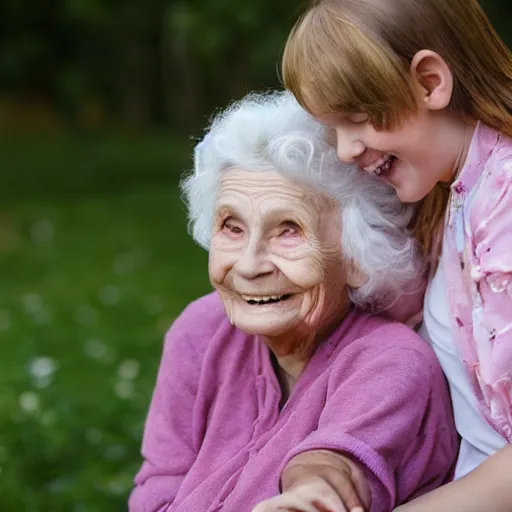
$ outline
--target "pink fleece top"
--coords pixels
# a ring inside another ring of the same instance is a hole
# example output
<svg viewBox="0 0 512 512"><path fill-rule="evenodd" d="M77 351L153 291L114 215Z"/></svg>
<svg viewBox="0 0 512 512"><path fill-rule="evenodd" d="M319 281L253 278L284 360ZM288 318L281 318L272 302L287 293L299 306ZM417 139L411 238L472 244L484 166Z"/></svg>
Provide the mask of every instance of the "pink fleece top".
<svg viewBox="0 0 512 512"><path fill-rule="evenodd" d="M443 244L443 260L448 290L453 333L457 348L466 370L481 413L496 431L510 443L512 439L512 140L480 122L476 128L465 164L457 180L452 186L452 194Z"/></svg>
<svg viewBox="0 0 512 512"><path fill-rule="evenodd" d="M167 335L161 364L145 430L142 451L144 463L135 480L136 486L129 500L130 512L248 512L260 502L280 493L280 476L285 465L294 456L307 450L328 449L349 454L362 465L369 483L372 499L371 512L389 512L398 504L438 486L446 480L456 456L457 444L448 395L441 369L430 347L407 327L354 310L343 320L333 334L319 346L303 372L286 404L280 409L281 393L269 350L257 337L245 334L230 324L218 295L210 294L190 304L175 322Z"/></svg>

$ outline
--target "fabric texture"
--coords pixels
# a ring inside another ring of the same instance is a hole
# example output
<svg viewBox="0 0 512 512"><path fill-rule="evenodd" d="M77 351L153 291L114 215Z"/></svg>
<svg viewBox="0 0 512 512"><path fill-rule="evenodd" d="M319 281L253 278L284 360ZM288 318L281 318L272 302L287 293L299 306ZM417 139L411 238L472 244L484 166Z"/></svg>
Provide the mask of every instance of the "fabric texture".
<svg viewBox="0 0 512 512"><path fill-rule="evenodd" d="M455 424L461 438L461 443L454 478L458 479L478 467L485 459L505 446L507 442L485 419L481 414L474 394L454 339L450 316L448 301L447 282L444 272L443 255L435 275L430 283L425 297L424 320L419 333L433 348L448 379L454 414Z"/></svg>
<svg viewBox="0 0 512 512"><path fill-rule="evenodd" d="M481 414L496 431L508 441L512 441L512 140L503 136L489 127L480 123L476 128L466 162L457 180L452 186L452 195L443 244L444 259L443 263L447 282L452 326L455 342L467 374Z"/></svg>
<svg viewBox="0 0 512 512"><path fill-rule="evenodd" d="M260 502L278 494L281 473L288 460L301 452L317 449L329 449L348 454L361 463L369 481L372 497L372 512L390 512L395 505L438 486L447 479L456 456L457 442L445 380L433 351L417 334L403 325L352 310L327 340L318 347L285 405L280 409L281 393L269 350L257 337L245 334L230 324L219 297L212 293L189 305L167 333L162 360L146 425L142 450L144 461L129 502L130 512L186 512L247 511Z"/></svg>

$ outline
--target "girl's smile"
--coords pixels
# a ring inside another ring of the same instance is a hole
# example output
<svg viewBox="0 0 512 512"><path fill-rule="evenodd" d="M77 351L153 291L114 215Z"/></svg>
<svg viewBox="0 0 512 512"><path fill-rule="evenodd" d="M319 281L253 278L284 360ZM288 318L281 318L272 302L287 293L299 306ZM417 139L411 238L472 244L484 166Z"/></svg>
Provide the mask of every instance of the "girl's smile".
<svg viewBox="0 0 512 512"><path fill-rule="evenodd" d="M456 120L445 111L432 111L419 101L417 112L408 116L398 127L389 129L376 129L369 120L361 122L352 122L350 116L334 113L317 116L322 123L333 128L337 135L337 155L342 162L356 164L363 171L379 177L395 189L402 202L412 203L423 199L438 182L450 182L465 159L474 127Z"/></svg>

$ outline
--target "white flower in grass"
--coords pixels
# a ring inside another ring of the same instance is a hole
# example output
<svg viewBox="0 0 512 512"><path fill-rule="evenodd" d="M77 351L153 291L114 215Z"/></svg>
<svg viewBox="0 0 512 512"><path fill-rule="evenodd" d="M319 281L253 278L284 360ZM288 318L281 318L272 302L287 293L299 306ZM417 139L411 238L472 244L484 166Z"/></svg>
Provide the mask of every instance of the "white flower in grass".
<svg viewBox="0 0 512 512"><path fill-rule="evenodd" d="M129 253L123 253L125 254L120 254L115 257L114 264L114 271L119 275L123 276L132 274L134 272L136 265L136 258L133 254Z"/></svg>
<svg viewBox="0 0 512 512"><path fill-rule="evenodd" d="M108 489L111 494L118 495L124 495L127 490L126 486L121 482L115 480L111 480L107 485Z"/></svg>
<svg viewBox="0 0 512 512"><path fill-rule="evenodd" d="M126 455L126 448L122 445L118 444L115 444L107 446L104 452L104 457L109 460L122 460Z"/></svg>
<svg viewBox="0 0 512 512"><path fill-rule="evenodd" d="M121 380L130 381L134 379L138 376L140 368L140 364L137 360L133 359L127 359L122 362L119 366L118 371L118 376Z"/></svg>
<svg viewBox="0 0 512 512"><path fill-rule="evenodd" d="M40 421L43 426L49 428L55 426L57 422L57 416L56 412L52 410L47 410L49 411L44 411L41 417Z"/></svg>
<svg viewBox="0 0 512 512"><path fill-rule="evenodd" d="M53 376L57 369L57 363L53 358L47 357L38 357L29 362L28 371L33 380L35 386L40 389L49 386L53 380Z"/></svg>
<svg viewBox="0 0 512 512"><path fill-rule="evenodd" d="M44 309L34 315L34 322L38 325L50 325L51 323L53 318L51 313L48 309Z"/></svg>
<svg viewBox="0 0 512 512"><path fill-rule="evenodd" d="M114 388L115 392L119 398L125 399L129 399L133 397L134 393L134 385L132 381L119 380L115 383Z"/></svg>
<svg viewBox="0 0 512 512"><path fill-rule="evenodd" d="M105 305L109 306L113 306L119 302L120 296L120 291L118 287L111 285L107 285L100 290L98 296L100 301Z"/></svg>
<svg viewBox="0 0 512 512"><path fill-rule="evenodd" d="M91 325L96 322L97 318L97 311L93 307L86 305L78 307L75 311L74 316L76 322L82 325Z"/></svg>
<svg viewBox="0 0 512 512"><path fill-rule="evenodd" d="M97 338L91 338L85 342L84 347L84 352L87 357L100 361L107 361L109 354L109 349L105 343L101 339Z"/></svg>
<svg viewBox="0 0 512 512"><path fill-rule="evenodd" d="M124 473L119 473L109 480L106 485L108 490L111 494L120 495L126 495L127 491L128 493L132 487L132 475Z"/></svg>
<svg viewBox="0 0 512 512"><path fill-rule="evenodd" d="M103 438L103 434L100 429L94 428L90 428L86 430L85 435L86 439L89 443L90 444L94 445L98 445L102 442Z"/></svg>
<svg viewBox="0 0 512 512"><path fill-rule="evenodd" d="M55 229L53 224L50 220L44 219L36 222L32 225L30 232L31 237L34 243L41 245L46 245L50 244L53 240L55 236Z"/></svg>
<svg viewBox="0 0 512 512"><path fill-rule="evenodd" d="M20 395L18 400L19 406L25 413L34 413L40 410L40 402L39 395L33 391L25 391Z"/></svg>
<svg viewBox="0 0 512 512"><path fill-rule="evenodd" d="M74 479L69 477L63 476L54 480L48 484L47 488L51 494L58 494L56 495L62 494L74 486Z"/></svg>
<svg viewBox="0 0 512 512"><path fill-rule="evenodd" d="M144 307L148 313L152 315L156 315L162 312L164 306L161 298L155 295L146 299L144 303Z"/></svg>
<svg viewBox="0 0 512 512"><path fill-rule="evenodd" d="M40 313L44 308L44 301L42 297L38 294L34 292L30 292L22 295L22 301L24 309L29 313L34 315Z"/></svg>
<svg viewBox="0 0 512 512"><path fill-rule="evenodd" d="M53 358L44 356L42 357L37 357L31 361L29 367L29 371L32 377L37 378L41 378L53 375L57 369L57 364Z"/></svg>

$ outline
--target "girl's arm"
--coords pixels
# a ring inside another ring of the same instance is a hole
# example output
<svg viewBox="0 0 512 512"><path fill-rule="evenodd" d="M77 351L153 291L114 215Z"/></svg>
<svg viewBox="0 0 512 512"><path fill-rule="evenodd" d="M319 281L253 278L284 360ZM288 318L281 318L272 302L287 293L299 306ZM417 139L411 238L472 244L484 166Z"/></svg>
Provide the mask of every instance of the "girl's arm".
<svg viewBox="0 0 512 512"><path fill-rule="evenodd" d="M274 512L278 510L318 511L323 510L354 512L360 506L366 512L388 512L421 489L425 492L444 482L456 457L457 441L449 413L449 400L442 373L429 349L413 332L403 326L388 324L377 329L361 341L348 348L350 361L349 372L344 364L335 365L330 378L330 387L322 415L315 430L286 456L281 474L282 494L258 505L255 512ZM322 501L328 497L328 506Z"/></svg>
<svg viewBox="0 0 512 512"><path fill-rule="evenodd" d="M394 512L480 512L488 510L495 512L512 512L512 445L508 445L488 459L472 472L460 479L435 490L407 504L398 507Z"/></svg>

